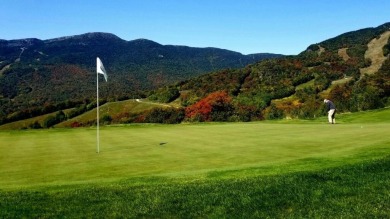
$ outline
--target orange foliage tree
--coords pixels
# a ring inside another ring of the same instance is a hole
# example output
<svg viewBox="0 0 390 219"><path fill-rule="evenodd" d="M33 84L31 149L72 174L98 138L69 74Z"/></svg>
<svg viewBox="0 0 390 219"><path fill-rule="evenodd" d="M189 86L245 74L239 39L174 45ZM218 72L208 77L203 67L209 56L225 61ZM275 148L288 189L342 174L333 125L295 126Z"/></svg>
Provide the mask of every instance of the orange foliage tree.
<svg viewBox="0 0 390 219"><path fill-rule="evenodd" d="M185 118L191 121L227 121L233 113L232 99L229 95L227 91L218 91L210 94L206 97L202 99L194 104L189 106L185 110Z"/></svg>

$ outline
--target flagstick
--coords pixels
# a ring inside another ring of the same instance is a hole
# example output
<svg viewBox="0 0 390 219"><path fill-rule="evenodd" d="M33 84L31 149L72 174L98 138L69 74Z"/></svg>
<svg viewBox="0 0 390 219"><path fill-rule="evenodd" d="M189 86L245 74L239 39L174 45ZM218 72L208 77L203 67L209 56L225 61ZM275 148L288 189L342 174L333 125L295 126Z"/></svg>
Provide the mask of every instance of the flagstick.
<svg viewBox="0 0 390 219"><path fill-rule="evenodd" d="M100 143L99 124L99 74L103 74L106 82L107 82L107 75L105 71L104 66L98 56L97 58L97 64L96 62L97 68L96 67L97 75L97 148L96 153L99 153L100 151L100 147L99 149Z"/></svg>
<svg viewBox="0 0 390 219"><path fill-rule="evenodd" d="M99 139L100 141L99 136L99 89L98 91L99 85L99 79L98 81L99 77L98 78L99 74L97 72L96 76L97 74L97 153L101 152L99 150L99 142L100 144Z"/></svg>

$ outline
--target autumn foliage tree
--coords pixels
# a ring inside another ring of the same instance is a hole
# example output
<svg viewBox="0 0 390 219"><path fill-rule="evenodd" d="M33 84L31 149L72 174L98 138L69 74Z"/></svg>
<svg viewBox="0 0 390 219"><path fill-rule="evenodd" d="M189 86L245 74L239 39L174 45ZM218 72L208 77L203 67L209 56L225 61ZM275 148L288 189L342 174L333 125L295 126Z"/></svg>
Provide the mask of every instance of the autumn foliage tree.
<svg viewBox="0 0 390 219"><path fill-rule="evenodd" d="M210 94L204 98L192 105L188 106L185 110L185 116L187 120L194 121L201 121L199 122L208 121L227 121L232 114L233 114L233 110L232 99L229 95L227 91L218 91Z"/></svg>

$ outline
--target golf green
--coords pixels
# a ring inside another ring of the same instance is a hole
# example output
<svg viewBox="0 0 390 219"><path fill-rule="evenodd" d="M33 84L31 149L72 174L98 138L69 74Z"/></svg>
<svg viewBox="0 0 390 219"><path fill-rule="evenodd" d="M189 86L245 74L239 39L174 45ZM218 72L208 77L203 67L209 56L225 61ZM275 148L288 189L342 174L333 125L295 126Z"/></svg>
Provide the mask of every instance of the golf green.
<svg viewBox="0 0 390 219"><path fill-rule="evenodd" d="M363 125L356 123L331 125L313 122L303 123L273 123L255 122L251 123L225 123L162 125L135 125L100 127L100 153L96 153L96 128L91 128L7 131L0 132L0 172L1 178L0 189L13 189L44 186L110 182L140 177L166 176L176 178L196 178L215 175L221 177L225 174L248 174L265 175L298 171L306 171L342 165L389 154L390 137L388 133L390 123L368 123Z"/></svg>

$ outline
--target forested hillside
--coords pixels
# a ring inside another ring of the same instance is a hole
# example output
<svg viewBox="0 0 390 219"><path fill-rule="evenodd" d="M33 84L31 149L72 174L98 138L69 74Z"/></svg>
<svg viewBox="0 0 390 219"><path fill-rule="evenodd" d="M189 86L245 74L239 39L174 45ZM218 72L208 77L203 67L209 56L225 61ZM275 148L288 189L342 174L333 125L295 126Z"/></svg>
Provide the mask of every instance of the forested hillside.
<svg viewBox="0 0 390 219"><path fill-rule="evenodd" d="M243 55L236 52L215 48L195 48L184 46L162 45L152 41L144 39L125 41L112 34L104 33L88 33L79 35L46 40L32 39L10 40L0 40L0 124L3 123L43 114L65 108L75 107L84 104L93 104L96 100L96 56L101 58L109 75L109 82L100 84L101 97L108 101L114 101L137 97L145 97L147 90L152 90L168 84L198 76L214 70L229 68L238 68L265 58L282 56L265 53L261 54Z"/></svg>
<svg viewBox="0 0 390 219"><path fill-rule="evenodd" d="M368 28L344 34L317 44L311 45L299 55L261 61L239 69L229 69L215 72L195 78L167 88L158 90L152 97L156 99L166 100L168 94L180 94L179 100L186 111L185 119L191 121L248 121L265 119L288 118L312 118L326 114L322 100L327 97L336 103L338 112L357 111L380 108L390 105L390 61L389 57L390 33L390 22L375 28ZM378 66L376 71L367 73L366 69L374 64ZM381 41L383 45L379 43L373 44L374 41ZM368 45L375 45L375 47L368 48Z"/></svg>
<svg viewBox="0 0 390 219"><path fill-rule="evenodd" d="M238 68L225 68L158 88L145 94L149 100L164 103L170 103L172 107L157 107L136 113L130 112L119 112L115 114L107 113L101 117L107 123L157 122L162 123L178 123L184 121L250 121L267 119L294 118L310 119L326 114L323 99L327 98L332 100L336 105L338 113L360 111L385 107L390 105L390 22L374 28L367 28L347 33L322 42L311 45L304 51L298 55L263 60ZM56 74L50 74L51 79L61 84L67 79L65 72L73 72L81 79L91 77L86 69L83 74L74 69L82 68L75 65L66 67L54 65L50 68L60 72ZM94 101L83 101L68 115L62 112L55 116L57 123L80 114L95 107ZM64 109L78 104L69 101L58 107ZM63 95L69 100L78 99L69 95L66 91ZM101 92L111 92L106 85L113 85L108 82ZM112 63L114 59L106 58L110 66L117 66ZM39 79L43 75L36 73L30 76ZM90 125L97 121L89 120L84 124L77 125ZM29 90L19 90L17 92L33 93ZM153 46L143 48L153 51ZM5 71L10 74L12 68ZM181 66L177 63L171 66ZM80 93L85 88L80 88ZM67 85L73 83L69 81ZM94 87L90 86L92 91Z"/></svg>

